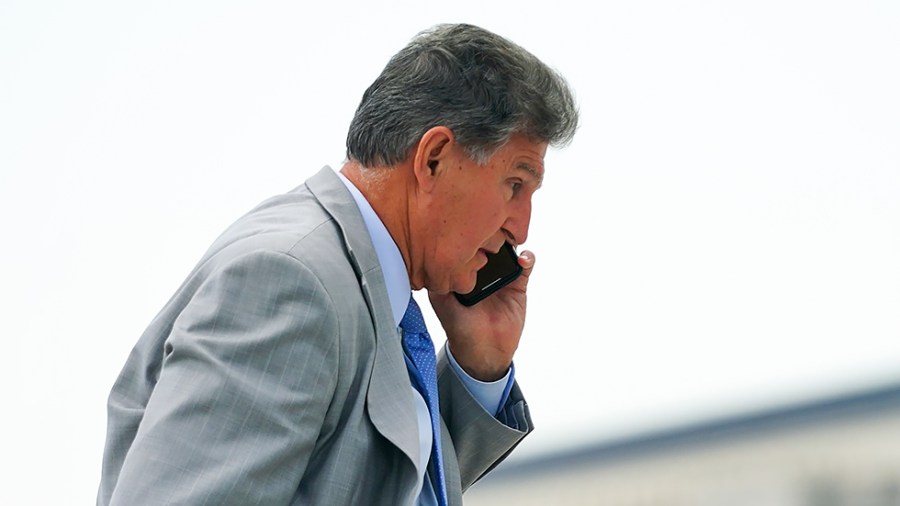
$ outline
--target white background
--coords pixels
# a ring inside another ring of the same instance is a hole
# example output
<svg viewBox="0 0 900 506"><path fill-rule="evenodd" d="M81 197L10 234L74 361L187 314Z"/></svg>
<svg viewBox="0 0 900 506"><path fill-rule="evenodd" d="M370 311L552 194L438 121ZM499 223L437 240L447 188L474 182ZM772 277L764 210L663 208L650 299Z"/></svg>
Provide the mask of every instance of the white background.
<svg viewBox="0 0 900 506"><path fill-rule="evenodd" d="M361 95L389 58L417 32L439 22L472 22L511 38L565 74L577 93L583 123L571 147L548 153L546 183L537 196L529 245L539 260L530 287L530 313L516 367L539 429L517 450L517 459L556 449L900 380L900 3L889 1L703 1L374 3L41 1L9 0L0 3L0 316L3 332L0 504L92 503L99 478L107 393L140 333L222 229L261 200L293 188L322 166L343 160L345 131Z"/></svg>

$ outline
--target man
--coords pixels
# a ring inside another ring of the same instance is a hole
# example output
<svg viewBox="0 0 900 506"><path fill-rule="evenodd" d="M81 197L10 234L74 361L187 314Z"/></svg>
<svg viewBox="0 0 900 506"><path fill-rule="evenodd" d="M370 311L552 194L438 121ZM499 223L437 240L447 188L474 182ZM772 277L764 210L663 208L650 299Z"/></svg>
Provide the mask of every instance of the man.
<svg viewBox="0 0 900 506"><path fill-rule="evenodd" d="M327 167L292 192L268 200L232 225L214 244L138 341L110 395L107 439L98 504L325 504L462 504L462 492L502 460L533 427L527 406L513 378L512 361L524 324L527 281L535 260L528 251L518 257L525 272L516 281L473 307L462 307L450 292L470 292L488 253L497 251L506 240L516 246L527 239L533 193L541 184L546 146L570 141L578 121L572 97L563 79L525 50L490 32L469 25L443 25L423 33L397 54L365 93L349 130L347 160L338 175ZM437 358L410 291L427 288L430 300L449 341Z"/></svg>

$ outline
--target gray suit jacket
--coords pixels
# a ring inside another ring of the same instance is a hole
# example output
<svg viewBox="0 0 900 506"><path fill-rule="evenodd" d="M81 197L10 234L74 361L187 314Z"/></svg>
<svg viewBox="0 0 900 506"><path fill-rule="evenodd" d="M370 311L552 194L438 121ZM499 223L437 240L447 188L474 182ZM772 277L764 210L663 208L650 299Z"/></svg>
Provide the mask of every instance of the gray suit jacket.
<svg viewBox="0 0 900 506"><path fill-rule="evenodd" d="M233 224L214 244L140 338L112 390L108 404L108 430L97 504L187 504L191 505L306 504L318 505L413 504L419 441L414 404L399 337L391 313L382 271L356 203L335 173L327 167L294 191L268 200ZM438 366L444 459L450 504L461 504L463 491L500 461L533 428L527 406L517 385L496 419L480 408L440 353Z"/></svg>

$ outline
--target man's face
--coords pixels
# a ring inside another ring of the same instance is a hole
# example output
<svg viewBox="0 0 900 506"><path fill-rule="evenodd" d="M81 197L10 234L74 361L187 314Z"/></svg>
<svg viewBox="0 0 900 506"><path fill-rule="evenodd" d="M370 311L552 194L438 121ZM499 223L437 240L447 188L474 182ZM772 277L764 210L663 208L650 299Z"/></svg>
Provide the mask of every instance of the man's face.
<svg viewBox="0 0 900 506"><path fill-rule="evenodd" d="M425 287L437 293L457 292L465 294L474 288L477 271L487 263L486 252L497 252L505 241L518 245L526 241L529 226L533 193L540 187L544 172L543 163L547 143L534 143L522 136L513 136L508 143L496 152L485 165L480 166L469 159L461 148L454 145L447 160L441 160L434 195L428 211L429 228L426 232L432 239L426 248Z"/></svg>

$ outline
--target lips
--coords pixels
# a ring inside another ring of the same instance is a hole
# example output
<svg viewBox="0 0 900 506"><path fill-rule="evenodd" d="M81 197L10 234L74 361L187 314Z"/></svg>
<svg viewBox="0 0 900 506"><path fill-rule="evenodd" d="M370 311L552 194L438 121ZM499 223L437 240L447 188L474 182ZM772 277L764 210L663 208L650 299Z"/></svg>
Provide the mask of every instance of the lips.
<svg viewBox="0 0 900 506"><path fill-rule="evenodd" d="M504 242L501 242L494 247L486 248L482 248L483 250L489 254L494 255L492 254L497 254L505 244Z"/></svg>
<svg viewBox="0 0 900 506"><path fill-rule="evenodd" d="M490 251L483 248L479 248L478 253L478 254L483 260L481 267L482 267L487 264L488 260L488 255L493 253L490 252Z"/></svg>

